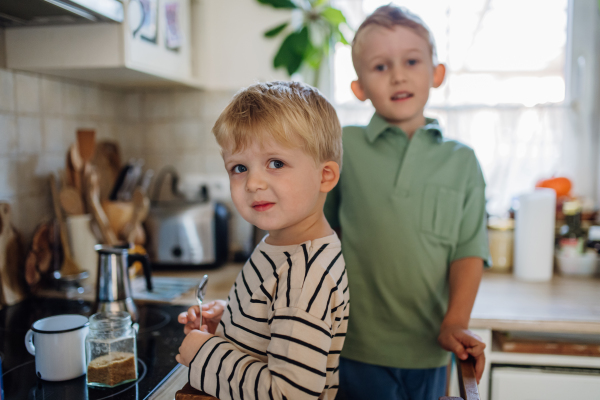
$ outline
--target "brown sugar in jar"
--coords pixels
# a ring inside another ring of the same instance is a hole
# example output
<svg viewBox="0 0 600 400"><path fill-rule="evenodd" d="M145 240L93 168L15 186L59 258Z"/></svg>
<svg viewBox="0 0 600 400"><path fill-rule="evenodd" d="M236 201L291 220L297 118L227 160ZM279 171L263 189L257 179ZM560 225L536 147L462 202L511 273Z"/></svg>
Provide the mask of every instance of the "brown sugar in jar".
<svg viewBox="0 0 600 400"><path fill-rule="evenodd" d="M130 315L126 312L95 313L90 319L90 330L86 340L87 376L87 384L91 386L110 387L137 380L137 355L135 331L131 325Z"/></svg>
<svg viewBox="0 0 600 400"><path fill-rule="evenodd" d="M96 358L89 363L87 371L87 377L88 383L92 382L112 387L120 383L132 381L137 378L136 374L135 357L133 353L128 353L116 352L102 356Z"/></svg>

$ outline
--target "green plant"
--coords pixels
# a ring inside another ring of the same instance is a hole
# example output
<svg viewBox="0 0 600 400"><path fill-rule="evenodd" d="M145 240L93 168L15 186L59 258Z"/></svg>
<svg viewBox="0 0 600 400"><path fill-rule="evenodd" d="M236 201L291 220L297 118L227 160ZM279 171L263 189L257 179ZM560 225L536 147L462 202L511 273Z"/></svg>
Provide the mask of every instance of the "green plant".
<svg viewBox="0 0 600 400"><path fill-rule="evenodd" d="M293 23L294 18L268 30L263 35L268 38L272 38L288 32L273 60L273 68L285 68L290 77L305 64L314 71L312 86L318 86L319 81L320 69L331 48L338 42L349 44L340 29L340 25L346 24L346 19L341 11L330 6L329 0L256 0L260 3L278 9L287 9L302 15L301 23Z"/></svg>

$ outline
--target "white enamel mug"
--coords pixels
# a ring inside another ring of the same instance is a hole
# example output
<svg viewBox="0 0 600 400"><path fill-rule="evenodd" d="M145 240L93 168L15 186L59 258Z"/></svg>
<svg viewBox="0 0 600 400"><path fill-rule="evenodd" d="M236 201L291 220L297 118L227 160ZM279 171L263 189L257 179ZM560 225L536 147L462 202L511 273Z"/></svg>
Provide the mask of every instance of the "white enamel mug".
<svg viewBox="0 0 600 400"><path fill-rule="evenodd" d="M35 356L36 375L41 379L48 381L62 381L76 378L86 373L85 339L89 330L88 318L82 315L66 314L41 319L33 323L32 328L25 334L25 345L29 353Z"/></svg>

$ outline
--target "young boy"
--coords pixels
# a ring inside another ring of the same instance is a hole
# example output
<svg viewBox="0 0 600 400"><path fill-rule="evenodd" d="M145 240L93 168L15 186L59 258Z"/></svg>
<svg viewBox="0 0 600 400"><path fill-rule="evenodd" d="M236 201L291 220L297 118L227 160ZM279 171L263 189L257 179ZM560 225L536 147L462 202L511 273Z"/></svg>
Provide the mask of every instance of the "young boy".
<svg viewBox="0 0 600 400"><path fill-rule="evenodd" d="M334 399L337 393L339 356L344 342L349 310L349 291L340 241L324 217L323 210L326 195L338 182L342 155L341 130L335 110L316 89L296 82L273 82L254 85L238 93L216 122L213 131L220 146L229 176L233 203L244 219L269 233L256 248L238 276L226 302L218 301L203 305L204 326L200 327L197 306L180 315L179 321L186 324L186 335L176 359L182 364L190 367L189 382L192 386L220 399Z"/></svg>
<svg viewBox="0 0 600 400"><path fill-rule="evenodd" d="M467 327L488 251L485 224L484 180L473 150L455 141L445 139L436 120L425 118L423 114L430 88L440 86L444 79L445 67L437 63L433 39L422 20L403 9L390 5L377 9L358 29L352 45L353 62L358 78L352 85L353 92L361 101L370 100L376 111L368 126L346 126L343 133L344 167L339 184L328 197L324 211L333 228L341 228L342 246L353 296L352 316L340 364L340 397L350 399L392 399L435 400L444 395L449 350L464 360L469 354L476 358L476 369L479 380L484 366L483 343Z"/></svg>

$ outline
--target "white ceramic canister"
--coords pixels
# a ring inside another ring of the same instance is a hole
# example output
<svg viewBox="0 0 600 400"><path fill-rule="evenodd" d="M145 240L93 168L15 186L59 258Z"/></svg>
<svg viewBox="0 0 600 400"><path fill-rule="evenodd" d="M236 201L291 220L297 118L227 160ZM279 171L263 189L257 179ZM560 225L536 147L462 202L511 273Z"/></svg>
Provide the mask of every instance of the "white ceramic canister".
<svg viewBox="0 0 600 400"><path fill-rule="evenodd" d="M96 287L98 259L98 254L95 249L95 245L99 243L92 231L90 226L91 220L91 215L85 214L83 215L73 215L66 218L68 233L74 261L84 270L88 272L88 277L85 282L88 287L93 291Z"/></svg>

